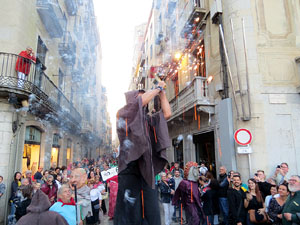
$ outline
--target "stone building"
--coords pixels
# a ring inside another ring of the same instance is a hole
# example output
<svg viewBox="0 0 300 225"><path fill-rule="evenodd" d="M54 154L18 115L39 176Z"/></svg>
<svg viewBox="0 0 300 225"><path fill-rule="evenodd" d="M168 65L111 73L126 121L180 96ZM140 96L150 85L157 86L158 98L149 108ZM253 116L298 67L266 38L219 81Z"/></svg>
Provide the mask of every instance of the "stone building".
<svg viewBox="0 0 300 225"><path fill-rule="evenodd" d="M287 162L290 166L291 173L300 174L300 139L298 134L300 125L300 98L299 94L300 78L300 66L299 62L300 46L299 38L300 30L300 5L299 1L270 0L262 1L245 0L241 1L230 0L226 1L214 0L155 0L151 11L144 38L144 49L138 53L142 56L136 65L143 68L133 75L137 82L135 88L142 85L147 88L152 88L155 75L165 80L167 84L166 92L171 105L173 114L168 123L170 136L172 140L172 147L169 152L169 161L181 161L185 163L191 160L204 163L214 172L218 171L219 166L224 165L229 169L240 171L244 179L254 174L257 169L263 169L269 177L274 173L276 166L282 162ZM234 132L241 128L248 129L252 135L252 142L243 149L234 140ZM154 102L154 107L159 105Z"/></svg>
<svg viewBox="0 0 300 225"><path fill-rule="evenodd" d="M0 200L0 224L3 224L8 209L3 210L10 196L10 185L16 171L24 172L31 169L35 173L39 166L48 169L52 166L62 166L85 157L92 158L98 157L100 152L111 148L111 127L106 107L106 93L101 81L101 47L92 0L30 0L25 1L9 0L3 0L1 4L0 37L0 130L0 172L7 187L7 192ZM28 46L32 48L36 56L36 62L27 61L30 71L25 80L19 80L15 69L17 61L26 61L17 54L25 50Z"/></svg>

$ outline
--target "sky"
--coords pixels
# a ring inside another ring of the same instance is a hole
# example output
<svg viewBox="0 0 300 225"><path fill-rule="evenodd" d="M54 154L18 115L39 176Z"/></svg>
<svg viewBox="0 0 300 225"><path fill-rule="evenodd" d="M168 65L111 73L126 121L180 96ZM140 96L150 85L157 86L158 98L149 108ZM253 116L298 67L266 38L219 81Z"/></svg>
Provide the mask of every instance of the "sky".
<svg viewBox="0 0 300 225"><path fill-rule="evenodd" d="M121 0L94 0L95 14L96 15L98 24L102 49L102 84L107 88L108 106L108 111L110 115L112 126L113 140L116 136L116 114L118 110L125 105L125 98L124 94L128 89L133 63L134 37L134 32L135 26L137 26L148 21L152 5L152 0L131 0L127 1Z"/></svg>

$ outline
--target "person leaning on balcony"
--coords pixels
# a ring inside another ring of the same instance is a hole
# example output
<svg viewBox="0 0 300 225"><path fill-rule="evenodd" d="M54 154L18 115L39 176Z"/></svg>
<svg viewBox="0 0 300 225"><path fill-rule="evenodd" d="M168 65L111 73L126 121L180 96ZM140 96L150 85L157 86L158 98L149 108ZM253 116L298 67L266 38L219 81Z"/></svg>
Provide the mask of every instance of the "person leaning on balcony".
<svg viewBox="0 0 300 225"><path fill-rule="evenodd" d="M30 71L30 67L32 62L34 62L35 64L36 60L35 55L31 47L27 47L25 51L21 51L19 54L19 57L17 58L15 70L17 71L19 81L18 82L18 87L22 87L24 83L20 80L25 80L28 75Z"/></svg>

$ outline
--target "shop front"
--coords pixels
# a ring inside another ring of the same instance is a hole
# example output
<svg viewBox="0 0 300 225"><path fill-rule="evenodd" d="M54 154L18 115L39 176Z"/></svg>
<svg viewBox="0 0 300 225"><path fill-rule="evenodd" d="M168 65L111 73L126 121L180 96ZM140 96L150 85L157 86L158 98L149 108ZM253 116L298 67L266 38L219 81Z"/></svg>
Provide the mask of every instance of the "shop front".
<svg viewBox="0 0 300 225"><path fill-rule="evenodd" d="M42 132L37 128L33 126L27 126L26 129L25 140L23 153L22 168L22 174L24 174L27 170L31 170L33 175L36 172L39 166L40 162L40 158L41 140L41 136Z"/></svg>
<svg viewBox="0 0 300 225"><path fill-rule="evenodd" d="M53 142L51 152L51 158L50 163L51 161L51 167L54 167L58 166L59 158L59 153L60 149L59 140L60 139L59 134L54 134L53 137Z"/></svg>

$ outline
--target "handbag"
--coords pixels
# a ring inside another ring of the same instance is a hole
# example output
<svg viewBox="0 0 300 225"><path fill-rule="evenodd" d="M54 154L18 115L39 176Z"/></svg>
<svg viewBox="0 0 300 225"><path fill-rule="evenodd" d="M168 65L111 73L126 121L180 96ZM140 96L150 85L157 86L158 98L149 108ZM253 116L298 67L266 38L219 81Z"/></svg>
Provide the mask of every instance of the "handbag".
<svg viewBox="0 0 300 225"><path fill-rule="evenodd" d="M265 212L262 214L258 214L257 210L252 209L248 211L249 215L250 222L259 224L260 223L266 223L268 220L267 216Z"/></svg>
<svg viewBox="0 0 300 225"><path fill-rule="evenodd" d="M101 194L102 196L102 200L104 200L108 198L108 192L103 193L105 194Z"/></svg>

